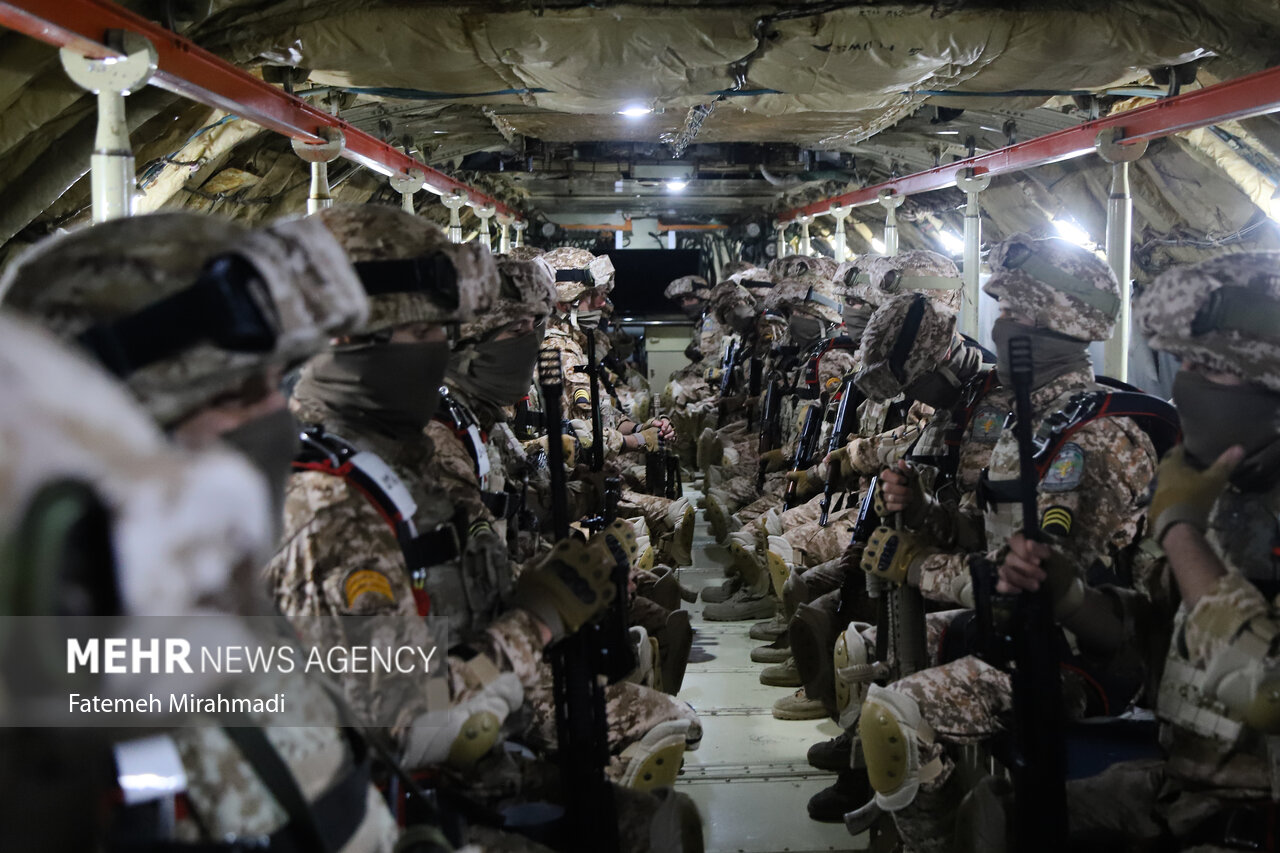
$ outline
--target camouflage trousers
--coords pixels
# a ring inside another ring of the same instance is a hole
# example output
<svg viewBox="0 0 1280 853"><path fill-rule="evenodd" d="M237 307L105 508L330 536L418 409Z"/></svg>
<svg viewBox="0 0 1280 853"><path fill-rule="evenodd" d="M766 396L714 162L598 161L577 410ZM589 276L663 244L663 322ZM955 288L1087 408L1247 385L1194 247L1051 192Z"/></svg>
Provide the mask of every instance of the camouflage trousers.
<svg viewBox="0 0 1280 853"><path fill-rule="evenodd" d="M783 518L784 536L797 554L797 562L809 566L816 566L841 557L850 544L858 513L858 506L829 514L826 527L818 525L820 510L816 503L810 502L790 512L798 513L793 522ZM809 513L813 516L812 520L802 521Z"/></svg>
<svg viewBox="0 0 1280 853"><path fill-rule="evenodd" d="M665 497L645 494L631 490L623 490L619 503L619 517L627 517L639 514L644 516L650 532L651 540L656 543L658 536L672 531L666 520L666 515L674 500Z"/></svg>
<svg viewBox="0 0 1280 853"><path fill-rule="evenodd" d="M659 723L675 720L687 720L691 724L687 737L689 745L695 745L701 740L702 728L698 715L688 703L647 687L627 682L620 682L606 687L606 711L608 719L608 741L610 761L605 773L611 781L618 781L624 775L627 764L620 754L630 745L640 740ZM533 725L528 735L530 746L547 755L554 755L557 741L552 677L549 664L544 664L545 676L534 688L526 688L526 700L533 711Z"/></svg>

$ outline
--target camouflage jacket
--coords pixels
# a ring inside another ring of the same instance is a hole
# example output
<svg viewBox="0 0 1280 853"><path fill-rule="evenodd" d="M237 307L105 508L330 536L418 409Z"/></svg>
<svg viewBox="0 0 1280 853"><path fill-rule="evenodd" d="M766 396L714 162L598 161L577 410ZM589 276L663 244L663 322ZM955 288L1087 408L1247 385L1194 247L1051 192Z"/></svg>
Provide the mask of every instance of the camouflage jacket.
<svg viewBox="0 0 1280 853"><path fill-rule="evenodd" d="M451 610L457 610L462 593L457 560L429 568L426 591L430 609L423 615L424 591L414 589L397 536L372 502L342 478L314 471L295 472L287 487L282 545L264 573L271 595L304 644L327 654L333 648L357 646L415 646L427 652L450 649L462 638L453 636ZM394 739L404 735L417 717L444 704L461 702L483 689L487 677L477 666L442 652L432 659L429 680L417 672L344 673L339 677L347 700L366 724L389 728ZM452 520L454 507L443 492L429 487L423 474L431 469L433 446L425 437L419 442L396 442L361 434L331 420L325 425L359 447L376 453L398 475L417 505L414 521L420 533ZM538 625L524 611L509 611L483 631L464 639L500 672L513 671L527 687L536 680L542 644ZM303 422L315 422L317 412L298 411Z"/></svg>
<svg viewBox="0 0 1280 853"><path fill-rule="evenodd" d="M1051 541L1056 552L1083 578L1096 561L1110 567L1114 553L1138 540L1145 512L1142 502L1155 472L1156 454L1149 438L1130 418L1109 417L1087 422L1059 450L1037 487L1037 510L1042 526L1061 521ZM967 555L948 553L927 557L920 573L920 588L928 598L972 607L972 591ZM1031 393L1036 429L1045 418L1060 410L1070 396L1081 391L1100 390L1088 369L1070 372ZM1006 503L988 508L984 515L987 556L998 564L1009 537L1021 525L1018 504ZM988 475L992 481L1016 480L1019 471L1018 448L1012 430L1004 430L992 451Z"/></svg>

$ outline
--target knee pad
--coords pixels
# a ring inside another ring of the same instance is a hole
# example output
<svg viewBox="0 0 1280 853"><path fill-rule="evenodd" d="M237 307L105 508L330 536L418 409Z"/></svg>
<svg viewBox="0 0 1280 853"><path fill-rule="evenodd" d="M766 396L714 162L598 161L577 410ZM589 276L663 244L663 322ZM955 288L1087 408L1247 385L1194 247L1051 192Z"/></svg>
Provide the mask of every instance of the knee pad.
<svg viewBox="0 0 1280 853"><path fill-rule="evenodd" d="M770 509L762 517L762 525L770 537L782 535L783 530L780 518L776 510Z"/></svg>
<svg viewBox="0 0 1280 853"><path fill-rule="evenodd" d="M861 633L869 627L866 623L854 622L836 637L833 654L836 701L839 725L846 730L850 730L857 724L869 687L879 671L871 659L872 652Z"/></svg>
<svg viewBox="0 0 1280 853"><path fill-rule="evenodd" d="M792 564L797 563L794 549L791 543L781 535L774 535L770 534L767 540L767 549L781 557L784 562Z"/></svg>
<svg viewBox="0 0 1280 853"><path fill-rule="evenodd" d="M654 687L655 664L657 657L651 644L651 638L644 627L636 625L628 628L629 638L636 656L637 666L625 680L650 687Z"/></svg>
<svg viewBox="0 0 1280 853"><path fill-rule="evenodd" d="M627 747L621 754L627 761L626 769L619 783L625 787L642 791L673 786L682 765L689 722L684 720L671 720L659 724L646 733L643 738Z"/></svg>
<svg viewBox="0 0 1280 853"><path fill-rule="evenodd" d="M784 586L790 573L790 568L781 556L769 550L765 555L767 568L774 593L781 600Z"/></svg>
<svg viewBox="0 0 1280 853"><path fill-rule="evenodd" d="M920 762L920 742L932 742L932 732L923 721L916 701L903 693L873 684L868 691L859 723L859 734L870 782L876 793L876 802L886 811L899 811L913 802L926 775L931 779L938 768L929 768L929 773L922 773Z"/></svg>

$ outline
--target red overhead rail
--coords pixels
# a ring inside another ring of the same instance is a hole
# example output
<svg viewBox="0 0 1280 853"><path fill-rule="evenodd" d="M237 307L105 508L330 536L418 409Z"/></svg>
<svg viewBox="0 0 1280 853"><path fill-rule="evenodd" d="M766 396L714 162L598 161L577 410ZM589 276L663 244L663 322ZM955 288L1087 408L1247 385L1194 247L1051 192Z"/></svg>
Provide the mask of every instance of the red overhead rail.
<svg viewBox="0 0 1280 853"><path fill-rule="evenodd" d="M158 52L158 68L152 83L190 99L236 115L284 135L310 143L324 142L318 131L325 126L340 129L345 137L343 156L378 172L398 174L421 173L426 187L436 193L466 192L471 202L479 206L492 205L499 213L521 217L504 204L413 158L352 125L233 66L190 41L108 0L0 0L0 25L57 46L67 47L94 59L120 55L104 45L107 30L128 30L148 38Z"/></svg>
<svg viewBox="0 0 1280 853"><path fill-rule="evenodd" d="M1237 120L1280 111L1280 66L1263 71L1182 94L969 158L858 190L788 211L779 216L780 222L789 222L799 215L821 215L829 213L832 206L859 206L875 202L883 189L904 196L946 188L955 184L957 174L972 168L974 175L997 175L1032 168L1094 152L1097 133L1108 128L1121 128L1121 144L1153 139L1230 120Z"/></svg>

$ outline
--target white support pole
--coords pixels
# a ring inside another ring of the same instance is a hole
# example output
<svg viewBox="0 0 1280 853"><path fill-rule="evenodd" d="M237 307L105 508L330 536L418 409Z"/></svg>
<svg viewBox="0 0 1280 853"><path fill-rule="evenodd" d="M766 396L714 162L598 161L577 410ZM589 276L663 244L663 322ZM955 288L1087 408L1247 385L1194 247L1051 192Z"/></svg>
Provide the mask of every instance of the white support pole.
<svg viewBox="0 0 1280 853"><path fill-rule="evenodd" d="M67 48L60 49L60 59L66 72L73 82L97 95L98 119L94 150L91 157L92 219L96 223L131 215L136 187L135 162L131 148L125 110L125 96L148 82L157 67L158 57L154 45L141 35L116 30L108 32L108 42L126 55L123 59L89 59Z"/></svg>
<svg viewBox="0 0 1280 853"><path fill-rule="evenodd" d="M490 219L496 214L496 208L492 205L472 206L480 221L478 235L478 241L492 252L492 242L490 226Z"/></svg>
<svg viewBox="0 0 1280 853"><path fill-rule="evenodd" d="M512 226L515 232L514 240L512 244L512 248L517 248L523 246L523 232L528 228L528 223L522 220L516 220Z"/></svg>
<svg viewBox="0 0 1280 853"><path fill-rule="evenodd" d="M852 207L844 207L833 205L830 210L830 214L835 218L836 222L834 237L834 250L836 263L843 263L849 259L849 255L846 234L846 221L852 213Z"/></svg>
<svg viewBox="0 0 1280 853"><path fill-rule="evenodd" d="M803 214L796 217L796 221L800 223L801 229L801 234L799 246L799 254L803 256L808 256L812 254L810 231L810 225L814 218L812 215L805 215Z"/></svg>
<svg viewBox="0 0 1280 853"><path fill-rule="evenodd" d="M979 193L989 187L990 175L959 174L956 181L957 187L966 193L967 199L964 216L964 249L962 273L963 287L959 328L961 332L977 339L979 335L979 292L981 229L980 207L978 200Z"/></svg>
<svg viewBox="0 0 1280 853"><path fill-rule="evenodd" d="M511 248L510 233L510 227L515 218L509 214L498 213L496 217L499 228L499 254L505 254L509 253Z"/></svg>
<svg viewBox="0 0 1280 853"><path fill-rule="evenodd" d="M623 250L625 243L625 232L620 229L614 231L615 250Z"/></svg>
<svg viewBox="0 0 1280 853"><path fill-rule="evenodd" d="M677 235L675 229L667 229L667 248L673 250L677 248Z"/></svg>
<svg viewBox="0 0 1280 853"><path fill-rule="evenodd" d="M776 224L776 257L781 258L785 256L787 247L785 233L787 228L790 223L781 221Z"/></svg>
<svg viewBox="0 0 1280 853"><path fill-rule="evenodd" d="M1128 361L1131 332L1131 256L1132 234L1132 199L1129 181L1128 164L1142 157L1147 147L1146 141L1127 145L1119 144L1123 134L1122 128L1109 128L1098 133L1096 145L1099 154L1105 162L1112 164L1112 180L1108 202L1106 246L1108 261L1120 284L1120 310L1112 337L1105 343L1103 371L1105 375L1123 381L1128 381Z"/></svg>
<svg viewBox="0 0 1280 853"><path fill-rule="evenodd" d="M455 191L442 196L441 201L450 210L450 218L448 238L451 243L459 244L463 242L461 223L459 212L468 202L468 194Z"/></svg>
<svg viewBox="0 0 1280 853"><path fill-rule="evenodd" d="M889 190L881 190L878 197L879 203L886 209L886 217L883 241L885 245L885 256L895 256L898 252L898 230L896 218L896 211L905 201L905 197L892 194Z"/></svg>
<svg viewBox="0 0 1280 853"><path fill-rule="evenodd" d="M294 151L302 159L310 164L311 172L311 180L307 206L308 215L332 206L333 201L330 191L328 175L328 164L340 156L345 144L345 137L339 129L325 126L319 130L319 134L327 141L320 144L309 144L294 138L291 143Z"/></svg>
<svg viewBox="0 0 1280 853"><path fill-rule="evenodd" d="M394 175L389 180L391 187L402 195L402 209L409 213L415 213L413 195L423 187L424 177L419 173L412 173L408 175Z"/></svg>

